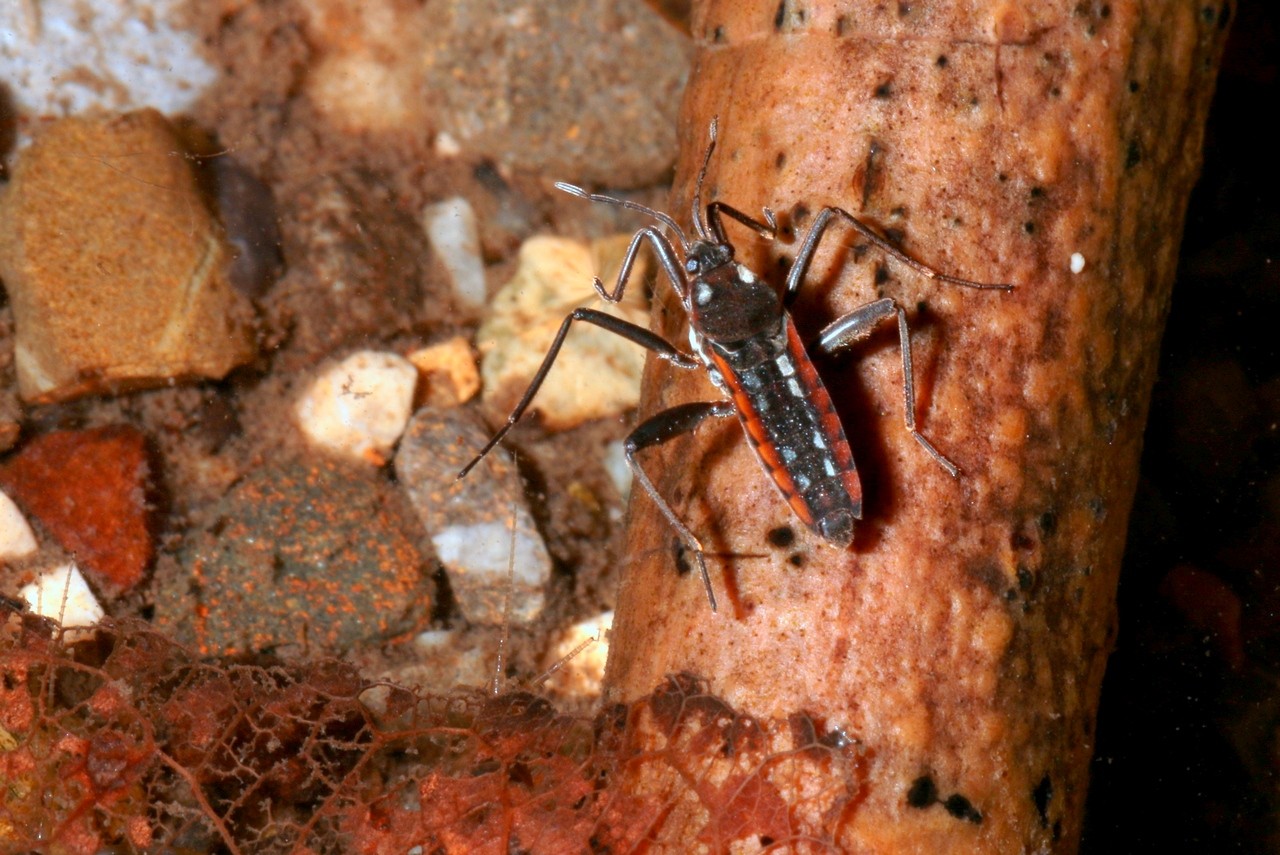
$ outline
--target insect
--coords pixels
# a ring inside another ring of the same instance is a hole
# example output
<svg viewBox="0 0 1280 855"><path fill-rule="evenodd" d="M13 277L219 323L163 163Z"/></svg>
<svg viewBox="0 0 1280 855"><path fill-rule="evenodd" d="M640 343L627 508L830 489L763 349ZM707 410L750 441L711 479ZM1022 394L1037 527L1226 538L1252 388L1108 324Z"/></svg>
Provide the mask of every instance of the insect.
<svg viewBox="0 0 1280 855"><path fill-rule="evenodd" d="M1011 284L986 284L943 274L912 258L844 209L826 206L815 217L788 272L782 293L736 260L722 221L727 217L772 240L779 230L772 211L763 209L763 223L722 202L701 203L702 187L716 142L716 121L712 121L708 145L691 204L695 237L691 241L670 215L627 200L589 193L571 184L556 183L559 190L589 201L616 205L645 214L669 230L675 242L654 225L639 228L627 248L612 292L597 277L593 283L596 293L609 304L621 301L638 253L647 241L673 286L688 319L691 355L647 329L592 309L578 308L566 317L533 379L506 422L457 477L463 478L507 433L523 415L550 370L574 320L591 323L646 348L679 369L703 368L728 399L679 405L656 414L635 428L624 442L625 455L632 474L694 556L713 612L717 607L701 542L659 493L637 458L639 452L696 429L705 419L737 416L762 464L797 518L828 542L844 548L852 542L854 523L862 515L862 488L844 428L809 354L831 354L867 337L880 324L896 317L904 381L905 426L920 446L954 478L960 471L917 430L909 328L903 307L890 297L868 303L826 325L808 347L799 337L788 310L799 291L821 237L838 218L883 252L926 278L981 290L1012 290Z"/></svg>

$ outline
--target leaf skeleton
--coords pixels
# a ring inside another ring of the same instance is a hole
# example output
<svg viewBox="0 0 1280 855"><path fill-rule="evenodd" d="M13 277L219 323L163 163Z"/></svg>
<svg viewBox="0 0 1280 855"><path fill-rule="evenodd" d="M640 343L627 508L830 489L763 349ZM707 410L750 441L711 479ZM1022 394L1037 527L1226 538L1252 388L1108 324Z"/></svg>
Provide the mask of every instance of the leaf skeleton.
<svg viewBox="0 0 1280 855"><path fill-rule="evenodd" d="M457 476L460 480L502 440L527 409L550 370L574 320L596 325L644 347L679 369L705 368L715 386L729 396L726 400L686 403L657 413L636 427L624 442L625 456L634 476L694 556L713 612L717 605L700 540L665 501L637 459L638 452L694 430L707 418L737 417L762 464L797 518L828 542L844 548L852 542L854 523L862 515L862 488L844 428L809 353L831 354L867 337L880 324L896 317L904 381L905 426L921 447L955 478L960 470L917 430L910 339L905 309L892 298L879 298L829 323L807 347L799 337L788 310L801 286L820 240L834 221L841 220L877 248L926 278L980 290L1012 290L1012 285L982 283L943 274L911 257L847 211L826 206L815 217L788 272L782 294L735 259L723 226L725 216L769 239L777 239L778 226L771 210L763 209L763 223L722 202L701 203L702 187L716 142L717 124L713 121L691 208L696 237L691 241L671 216L631 201L590 193L574 185L556 182L557 189L589 201L616 205L650 216L673 234L675 242L653 224L639 229L630 241L612 292L596 277L594 291L609 304L621 301L639 250L648 242L688 316L690 355L646 328L588 308L576 308L564 320L530 384L505 423Z"/></svg>

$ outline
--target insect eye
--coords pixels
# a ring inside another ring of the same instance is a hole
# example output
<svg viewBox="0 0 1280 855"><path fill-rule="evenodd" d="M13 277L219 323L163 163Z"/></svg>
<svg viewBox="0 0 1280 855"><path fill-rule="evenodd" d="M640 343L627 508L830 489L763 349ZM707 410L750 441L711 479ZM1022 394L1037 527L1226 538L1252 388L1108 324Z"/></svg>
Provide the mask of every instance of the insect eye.
<svg viewBox="0 0 1280 855"><path fill-rule="evenodd" d="M685 268L687 272L691 273L695 273L698 269L698 264L696 260L692 259L688 259L685 263Z"/></svg>

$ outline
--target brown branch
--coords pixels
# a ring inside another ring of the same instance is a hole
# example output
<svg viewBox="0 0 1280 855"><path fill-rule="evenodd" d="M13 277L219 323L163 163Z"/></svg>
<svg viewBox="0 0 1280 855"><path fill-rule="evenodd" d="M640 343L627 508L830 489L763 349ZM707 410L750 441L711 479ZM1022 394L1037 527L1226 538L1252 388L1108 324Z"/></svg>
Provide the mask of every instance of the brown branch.
<svg viewBox="0 0 1280 855"><path fill-rule="evenodd" d="M902 430L902 381L895 336L889 330L821 368L847 429L868 499L851 548L831 547L797 521L763 472L736 424L714 424L645 456L658 488L705 543L721 610L711 614L695 574L677 575L672 531L646 496L634 497L627 553L633 556L619 597L607 683L612 699L630 701L650 693L669 673L696 673L721 698L779 732L799 710L857 744L872 768L856 811L840 817L836 847L853 851L1070 852L1077 846L1100 681L1114 631L1116 581L1187 196L1197 174L1202 130L1230 8L1198 3L795 3L771 1L695 3L692 32L702 42L682 109L683 144L672 211L685 219L712 116L719 117L720 139L702 195L751 213L769 206L800 235L822 206L842 206L900 241L913 256L948 274L1018 285L1014 293L979 292L924 280L838 227L825 240L792 313L804 334L881 295L905 305L912 323L920 430L962 469L954 481ZM651 360L641 414L720 395L703 379ZM796 246L771 246L729 223L739 258L777 281ZM682 334L683 312L664 288L654 315L673 340ZM644 766L628 770L633 788L644 788ZM783 794L795 806L805 799L799 784Z"/></svg>

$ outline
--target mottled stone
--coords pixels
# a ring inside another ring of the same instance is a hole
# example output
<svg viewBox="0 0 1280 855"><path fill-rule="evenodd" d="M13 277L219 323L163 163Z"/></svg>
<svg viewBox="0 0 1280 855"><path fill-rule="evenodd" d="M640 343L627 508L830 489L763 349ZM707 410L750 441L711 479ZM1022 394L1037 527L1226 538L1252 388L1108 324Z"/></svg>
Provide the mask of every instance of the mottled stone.
<svg viewBox="0 0 1280 855"><path fill-rule="evenodd" d="M622 255L630 241L630 235L603 239L588 245L570 239L544 236L528 239L520 249L517 271L494 297L476 337L482 356L483 399L491 415L505 417L525 391L542 362L564 319L574 306L587 305L632 323L648 327L648 310L642 287L645 271L643 263L634 264L630 286L620 304L607 304L592 291L592 277L599 276L612 290ZM596 419L619 414L636 407L646 352L642 347L598 326L576 321L531 407L550 429L562 430Z"/></svg>
<svg viewBox="0 0 1280 855"><path fill-rule="evenodd" d="M456 475L486 443L491 431L470 411L423 408L414 415L399 447L394 466L400 483L405 488L448 574L450 585L461 611L473 623L495 624L503 621L509 604L511 620L520 623L530 621L542 611L551 568L550 558L525 502L520 478L508 454L498 447L460 482Z"/></svg>
<svg viewBox="0 0 1280 855"><path fill-rule="evenodd" d="M509 165L580 183L600 183L615 187L640 186L662 180L676 151L675 122L680 93L689 67L689 42L642 3L604 4L596 0L567 0L555 3L525 3L518 0L451 0L433 5L425 52L427 88L441 127L465 149Z"/></svg>
<svg viewBox="0 0 1280 855"><path fill-rule="evenodd" d="M187 576L157 598L156 621L184 643L196 645L202 654L233 654L289 646L310 654L338 654L363 641L376 641L423 628L431 610L430 562L415 544L412 516L382 480L361 467L348 467L328 458L308 461L290 461L254 470L223 497L206 526L189 534L177 554Z"/></svg>
<svg viewBox="0 0 1280 855"><path fill-rule="evenodd" d="M145 435L130 426L114 426L77 431L58 431L36 437L0 467L0 483L19 506L38 521L60 545L74 556L78 564L100 591L111 597L129 590L143 580L154 554L147 497L151 489L151 473Z"/></svg>
<svg viewBox="0 0 1280 855"><path fill-rule="evenodd" d="M125 110L148 106L170 113L184 113L219 76L200 49L198 34L181 28L183 0L14 0L0 5L0 73L24 117L72 115L95 110Z"/></svg>
<svg viewBox="0 0 1280 855"><path fill-rule="evenodd" d="M0 269L15 315L15 354L19 391L24 400L45 403L96 393L159 385L188 377L219 377L255 356L251 305L229 285L226 269L229 254L217 222L207 208L173 130L159 113L148 111L92 119L70 118L53 124L19 157L13 179L0 202Z"/></svg>

